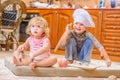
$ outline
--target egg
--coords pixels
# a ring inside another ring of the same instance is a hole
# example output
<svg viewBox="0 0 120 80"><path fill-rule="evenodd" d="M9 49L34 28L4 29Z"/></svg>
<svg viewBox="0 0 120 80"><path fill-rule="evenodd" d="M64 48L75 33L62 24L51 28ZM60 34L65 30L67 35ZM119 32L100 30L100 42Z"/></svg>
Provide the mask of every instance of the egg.
<svg viewBox="0 0 120 80"><path fill-rule="evenodd" d="M68 65L68 61L66 59L62 59L60 60L59 61L59 67L67 67Z"/></svg>

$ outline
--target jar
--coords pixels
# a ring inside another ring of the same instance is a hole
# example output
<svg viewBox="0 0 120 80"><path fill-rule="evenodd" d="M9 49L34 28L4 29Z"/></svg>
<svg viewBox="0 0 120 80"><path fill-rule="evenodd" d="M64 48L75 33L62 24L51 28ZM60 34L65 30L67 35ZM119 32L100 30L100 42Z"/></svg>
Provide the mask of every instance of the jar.
<svg viewBox="0 0 120 80"><path fill-rule="evenodd" d="M116 1L114 0L110 0L111 8L115 8L116 4Z"/></svg>

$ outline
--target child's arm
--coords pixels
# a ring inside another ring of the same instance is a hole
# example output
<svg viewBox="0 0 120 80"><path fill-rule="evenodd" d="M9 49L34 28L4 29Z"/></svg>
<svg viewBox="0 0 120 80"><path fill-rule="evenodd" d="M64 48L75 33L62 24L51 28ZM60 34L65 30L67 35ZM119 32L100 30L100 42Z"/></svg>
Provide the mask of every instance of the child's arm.
<svg viewBox="0 0 120 80"><path fill-rule="evenodd" d="M59 45L64 46L65 46L67 42L67 40L68 34L69 34L72 27L72 23L68 24L67 23L66 29L62 36L58 42L54 50L55 51L61 46Z"/></svg>
<svg viewBox="0 0 120 80"><path fill-rule="evenodd" d="M28 47L29 49L29 41L28 43L29 37L24 43L17 48L17 51L20 52L21 52L27 49Z"/></svg>
<svg viewBox="0 0 120 80"><path fill-rule="evenodd" d="M67 38L69 33L70 33L70 30L66 30L63 35L61 40L60 41L60 45L58 46L62 45L60 46L65 46L67 42Z"/></svg>
<svg viewBox="0 0 120 80"><path fill-rule="evenodd" d="M100 53L102 59L102 57L104 57L106 61L107 66L109 67L111 65L111 61L103 46L102 47L102 43L101 45L100 42L89 32L85 35L87 36L91 39L94 45L96 46Z"/></svg>
<svg viewBox="0 0 120 80"><path fill-rule="evenodd" d="M67 38L69 33L71 32L69 31L73 28L70 27L72 27L72 23L68 24L67 23L66 30L64 33L64 36L62 38L60 42L60 45L65 46L67 42Z"/></svg>
<svg viewBox="0 0 120 80"><path fill-rule="evenodd" d="M54 50L54 52L61 46L59 45L65 46L65 45L67 41L67 37L70 32L72 25L72 23L68 24L67 23L66 29L62 36L58 42Z"/></svg>
<svg viewBox="0 0 120 80"><path fill-rule="evenodd" d="M111 66L111 61L108 55L103 47L100 49L100 53L102 54L102 57L103 55L106 61L106 63L108 67Z"/></svg>
<svg viewBox="0 0 120 80"><path fill-rule="evenodd" d="M16 57L16 58L20 63L23 57L23 53L25 53L23 51L28 47L29 47L28 39L24 42L26 43L24 43L17 48L17 53L18 53ZM14 53L14 55L15 55L15 54Z"/></svg>

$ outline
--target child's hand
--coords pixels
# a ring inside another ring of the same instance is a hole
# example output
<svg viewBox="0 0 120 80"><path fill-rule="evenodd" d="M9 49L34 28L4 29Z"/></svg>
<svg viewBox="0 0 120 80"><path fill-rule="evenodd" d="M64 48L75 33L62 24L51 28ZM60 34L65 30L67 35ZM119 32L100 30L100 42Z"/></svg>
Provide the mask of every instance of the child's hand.
<svg viewBox="0 0 120 80"><path fill-rule="evenodd" d="M72 23L68 24L67 23L66 30L67 31L72 29Z"/></svg>
<svg viewBox="0 0 120 80"><path fill-rule="evenodd" d="M21 52L24 51L24 46L22 45L20 45L17 50L19 51L17 52Z"/></svg>
<svg viewBox="0 0 120 80"><path fill-rule="evenodd" d="M33 54L31 57L30 55L29 63L32 63L34 59L34 58Z"/></svg>
<svg viewBox="0 0 120 80"><path fill-rule="evenodd" d="M107 67L110 67L112 63L111 60L106 60Z"/></svg>

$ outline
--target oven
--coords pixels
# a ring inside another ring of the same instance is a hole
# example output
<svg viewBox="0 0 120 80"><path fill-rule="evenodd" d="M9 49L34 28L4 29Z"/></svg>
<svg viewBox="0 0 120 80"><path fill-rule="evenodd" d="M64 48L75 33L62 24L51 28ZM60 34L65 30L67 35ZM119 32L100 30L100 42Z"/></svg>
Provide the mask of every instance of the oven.
<svg viewBox="0 0 120 80"><path fill-rule="evenodd" d="M40 16L40 14L36 12L37 13L33 12L29 12L28 14L27 12L27 15L25 19L21 22L19 30L19 42L25 42L26 40L29 36L30 35L26 34L26 28L30 19L37 16Z"/></svg>

